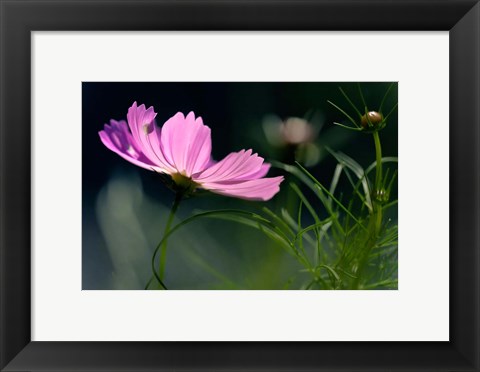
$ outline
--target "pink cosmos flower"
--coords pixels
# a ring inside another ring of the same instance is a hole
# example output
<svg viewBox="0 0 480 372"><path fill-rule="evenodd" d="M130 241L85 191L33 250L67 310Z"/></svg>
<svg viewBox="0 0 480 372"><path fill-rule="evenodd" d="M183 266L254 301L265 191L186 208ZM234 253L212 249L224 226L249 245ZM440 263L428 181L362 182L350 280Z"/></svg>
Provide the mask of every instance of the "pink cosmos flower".
<svg viewBox="0 0 480 372"><path fill-rule="evenodd" d="M268 178L264 178L270 167L261 157L249 150L243 150L231 153L219 162L214 162L211 157L211 129L205 125L200 117L195 118L194 112L190 112L186 117L180 112L175 115L165 122L162 128L157 127L154 120L156 116L153 107L146 108L143 104L138 107L135 101L128 111L127 115L128 127L126 122L111 120L99 134L102 141L105 146L131 163L146 169L170 175L178 186L190 192L197 188L205 189L218 194L250 200L270 200L279 190L279 185L283 180L283 176Z"/></svg>

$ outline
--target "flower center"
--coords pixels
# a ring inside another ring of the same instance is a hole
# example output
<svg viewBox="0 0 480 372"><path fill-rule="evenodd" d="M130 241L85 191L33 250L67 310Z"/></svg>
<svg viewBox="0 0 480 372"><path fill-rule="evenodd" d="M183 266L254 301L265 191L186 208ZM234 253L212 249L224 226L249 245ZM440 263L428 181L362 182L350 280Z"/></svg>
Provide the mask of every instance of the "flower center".
<svg viewBox="0 0 480 372"><path fill-rule="evenodd" d="M176 173L171 175L172 178L179 190L183 191L187 193L193 192L197 186L200 186L195 182L191 179L191 178L179 173Z"/></svg>

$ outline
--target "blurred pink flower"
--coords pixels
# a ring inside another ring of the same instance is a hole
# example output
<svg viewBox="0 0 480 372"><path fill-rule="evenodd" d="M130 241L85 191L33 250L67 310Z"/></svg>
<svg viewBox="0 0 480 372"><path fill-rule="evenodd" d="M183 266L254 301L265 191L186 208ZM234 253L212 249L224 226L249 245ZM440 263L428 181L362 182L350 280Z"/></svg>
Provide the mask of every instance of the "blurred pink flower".
<svg viewBox="0 0 480 372"><path fill-rule="evenodd" d="M243 150L231 153L219 162L214 162L211 157L211 129L205 125L200 117L196 118L192 111L186 117L180 112L175 115L165 122L162 128L157 127L154 120L156 116L153 107L146 108L143 104L138 107L135 101L128 111L127 115L128 127L126 122L111 120L99 134L102 141L105 146L128 161L143 168L170 175L177 185L191 191L196 188L202 188L218 194L251 200L270 200L279 190L279 185L283 180L283 176L268 178L264 178L271 166L256 154L252 154L252 150Z"/></svg>

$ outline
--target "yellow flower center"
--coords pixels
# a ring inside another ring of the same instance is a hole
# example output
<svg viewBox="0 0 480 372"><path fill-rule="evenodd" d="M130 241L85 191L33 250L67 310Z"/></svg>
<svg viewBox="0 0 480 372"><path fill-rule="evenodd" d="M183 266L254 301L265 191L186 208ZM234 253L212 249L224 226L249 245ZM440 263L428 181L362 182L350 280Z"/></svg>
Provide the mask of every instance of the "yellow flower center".
<svg viewBox="0 0 480 372"><path fill-rule="evenodd" d="M171 175L172 178L178 188L187 192L193 192L197 186L200 186L190 178L180 173L176 173Z"/></svg>

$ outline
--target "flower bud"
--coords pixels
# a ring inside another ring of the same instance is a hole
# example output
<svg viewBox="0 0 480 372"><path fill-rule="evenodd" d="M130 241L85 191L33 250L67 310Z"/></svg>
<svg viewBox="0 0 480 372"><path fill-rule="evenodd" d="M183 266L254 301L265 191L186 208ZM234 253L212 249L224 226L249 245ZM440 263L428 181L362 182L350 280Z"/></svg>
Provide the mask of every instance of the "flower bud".
<svg viewBox="0 0 480 372"><path fill-rule="evenodd" d="M296 145L309 142L314 139L316 134L314 129L312 125L305 120L300 118L294 117L289 117L283 124L281 128L282 137L286 143Z"/></svg>
<svg viewBox="0 0 480 372"><path fill-rule="evenodd" d="M383 116L382 114L375 111L371 111L361 117L361 124L364 129L370 128L369 127L369 122L374 126L372 127L377 127L381 124L383 120Z"/></svg>

